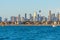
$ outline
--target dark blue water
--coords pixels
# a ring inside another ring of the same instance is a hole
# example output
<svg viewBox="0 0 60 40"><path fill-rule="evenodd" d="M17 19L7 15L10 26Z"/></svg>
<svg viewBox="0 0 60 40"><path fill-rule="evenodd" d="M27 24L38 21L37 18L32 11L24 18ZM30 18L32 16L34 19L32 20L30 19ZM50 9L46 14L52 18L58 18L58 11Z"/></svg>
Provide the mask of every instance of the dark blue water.
<svg viewBox="0 0 60 40"><path fill-rule="evenodd" d="M52 26L3 26L5 27L0 26L0 40L60 40L60 27L58 26L53 28Z"/></svg>

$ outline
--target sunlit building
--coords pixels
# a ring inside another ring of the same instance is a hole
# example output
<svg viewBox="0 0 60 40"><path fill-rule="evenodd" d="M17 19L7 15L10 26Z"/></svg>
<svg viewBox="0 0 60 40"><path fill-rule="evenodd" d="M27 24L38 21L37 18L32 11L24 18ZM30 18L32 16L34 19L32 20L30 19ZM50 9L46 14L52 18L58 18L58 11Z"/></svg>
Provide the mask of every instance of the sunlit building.
<svg viewBox="0 0 60 40"><path fill-rule="evenodd" d="M60 20L60 13L59 15L59 22Z"/></svg>
<svg viewBox="0 0 60 40"><path fill-rule="evenodd" d="M25 21L23 16L21 19L21 22L24 22Z"/></svg>
<svg viewBox="0 0 60 40"><path fill-rule="evenodd" d="M36 11L34 12L33 21L37 21L37 12Z"/></svg>

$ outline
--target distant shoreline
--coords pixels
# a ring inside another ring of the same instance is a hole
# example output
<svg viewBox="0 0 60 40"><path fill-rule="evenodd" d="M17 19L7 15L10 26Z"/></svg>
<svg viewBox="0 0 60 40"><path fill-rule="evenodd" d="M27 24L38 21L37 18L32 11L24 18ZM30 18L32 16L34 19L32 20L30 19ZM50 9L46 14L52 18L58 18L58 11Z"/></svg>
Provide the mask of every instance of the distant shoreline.
<svg viewBox="0 0 60 40"><path fill-rule="evenodd" d="M23 24L19 25L0 25L1 26L53 26L51 25L26 25ZM56 26L60 26L60 25L54 25Z"/></svg>

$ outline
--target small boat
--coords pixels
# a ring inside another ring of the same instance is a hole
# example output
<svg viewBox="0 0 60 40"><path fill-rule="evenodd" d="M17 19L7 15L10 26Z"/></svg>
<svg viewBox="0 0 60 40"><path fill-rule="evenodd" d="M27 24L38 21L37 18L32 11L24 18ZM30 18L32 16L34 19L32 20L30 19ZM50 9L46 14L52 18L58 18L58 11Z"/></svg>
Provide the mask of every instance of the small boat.
<svg viewBox="0 0 60 40"><path fill-rule="evenodd" d="M56 27L56 25L52 25L52 27Z"/></svg>

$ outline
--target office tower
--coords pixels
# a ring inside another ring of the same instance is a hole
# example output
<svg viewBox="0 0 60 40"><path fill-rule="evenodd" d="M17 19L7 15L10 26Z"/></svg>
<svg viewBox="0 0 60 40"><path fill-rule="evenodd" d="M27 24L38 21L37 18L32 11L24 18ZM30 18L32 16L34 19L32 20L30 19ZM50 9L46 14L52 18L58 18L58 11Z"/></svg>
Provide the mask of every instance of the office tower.
<svg viewBox="0 0 60 40"><path fill-rule="evenodd" d="M4 22L8 22L8 19L6 18L5 17Z"/></svg>
<svg viewBox="0 0 60 40"><path fill-rule="evenodd" d="M40 17L38 13L37 17L37 21L39 21L39 17Z"/></svg>
<svg viewBox="0 0 60 40"><path fill-rule="evenodd" d="M59 22L59 13L58 11L57 18Z"/></svg>
<svg viewBox="0 0 60 40"><path fill-rule="evenodd" d="M39 10L39 14L41 11L42 10Z"/></svg>
<svg viewBox="0 0 60 40"><path fill-rule="evenodd" d="M44 15L43 17L43 20L41 21L47 21L47 19Z"/></svg>
<svg viewBox="0 0 60 40"><path fill-rule="evenodd" d="M40 16L39 19L40 23L41 22L43 18Z"/></svg>
<svg viewBox="0 0 60 40"><path fill-rule="evenodd" d="M2 22L2 17L0 17L0 22Z"/></svg>
<svg viewBox="0 0 60 40"><path fill-rule="evenodd" d="M11 22L16 22L16 17L15 16L11 16Z"/></svg>
<svg viewBox="0 0 60 40"><path fill-rule="evenodd" d="M20 13L18 16L18 20L20 23L21 20Z"/></svg>
<svg viewBox="0 0 60 40"><path fill-rule="evenodd" d="M59 22L60 20L60 13L59 15Z"/></svg>
<svg viewBox="0 0 60 40"><path fill-rule="evenodd" d="M24 22L25 21L23 16L21 19L21 22Z"/></svg>
<svg viewBox="0 0 60 40"><path fill-rule="evenodd" d="M27 21L27 14L25 12L25 21Z"/></svg>
<svg viewBox="0 0 60 40"><path fill-rule="evenodd" d="M51 10L49 10L48 21L51 21Z"/></svg>
<svg viewBox="0 0 60 40"><path fill-rule="evenodd" d="M33 22L33 17L32 15L31 21Z"/></svg>
<svg viewBox="0 0 60 40"><path fill-rule="evenodd" d="M51 20L54 21L56 20L55 14L52 14L51 16Z"/></svg>
<svg viewBox="0 0 60 40"><path fill-rule="evenodd" d="M18 22L18 17L16 17L16 21Z"/></svg>
<svg viewBox="0 0 60 40"><path fill-rule="evenodd" d="M36 11L34 12L33 21L37 21L37 12Z"/></svg>
<svg viewBox="0 0 60 40"><path fill-rule="evenodd" d="M30 21L32 21L32 14L29 14L30 17L29 18Z"/></svg>
<svg viewBox="0 0 60 40"><path fill-rule="evenodd" d="M51 17L55 17L55 13L54 12L51 16Z"/></svg>

